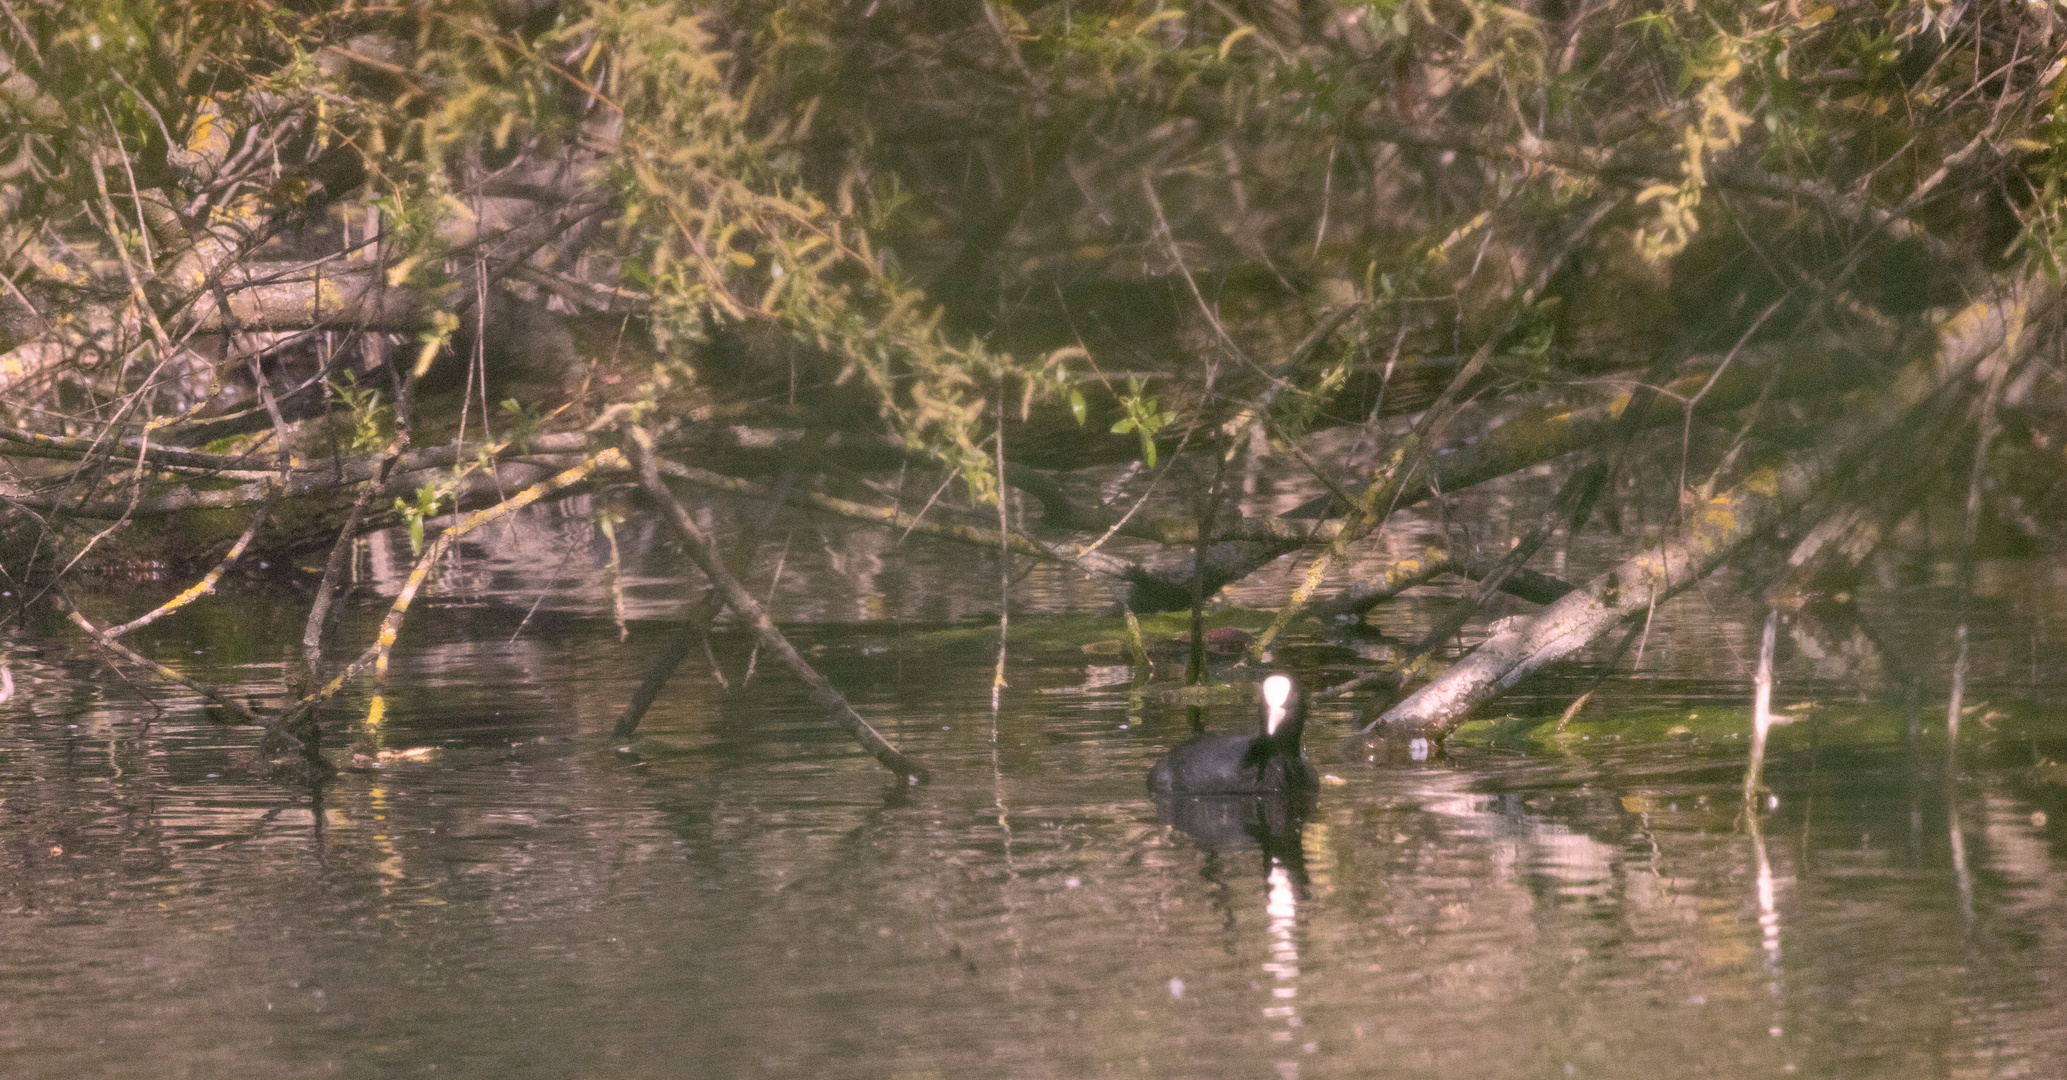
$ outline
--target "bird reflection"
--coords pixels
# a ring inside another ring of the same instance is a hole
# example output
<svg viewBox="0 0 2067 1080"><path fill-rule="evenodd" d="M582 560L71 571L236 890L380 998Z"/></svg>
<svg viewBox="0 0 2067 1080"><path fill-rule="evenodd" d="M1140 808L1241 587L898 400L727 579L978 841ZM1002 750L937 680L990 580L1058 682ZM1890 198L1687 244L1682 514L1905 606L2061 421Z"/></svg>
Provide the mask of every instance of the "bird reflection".
<svg viewBox="0 0 2067 1080"><path fill-rule="evenodd" d="M1267 891L1265 901L1267 957L1261 968L1270 978L1261 985L1268 997L1261 1009L1273 1042L1298 1044L1297 1031L1304 1025L1297 1004L1300 952L1297 935L1299 903L1310 894L1302 841L1303 826L1316 805L1311 789L1250 795L1164 796L1157 799L1159 821L1192 838L1209 854L1201 874L1216 887L1215 906L1223 909L1230 931L1235 927L1235 900L1221 864L1222 856L1260 848ZM1300 1062L1290 1056L1277 1062L1278 1075L1288 1080L1298 1077Z"/></svg>
<svg viewBox="0 0 2067 1080"><path fill-rule="evenodd" d="M1156 798L1159 822L1191 837L1205 851L1221 853L1260 848L1265 856L1265 870L1280 862L1296 869L1304 887L1304 860L1300 834L1317 801L1312 789L1233 795L1161 795Z"/></svg>

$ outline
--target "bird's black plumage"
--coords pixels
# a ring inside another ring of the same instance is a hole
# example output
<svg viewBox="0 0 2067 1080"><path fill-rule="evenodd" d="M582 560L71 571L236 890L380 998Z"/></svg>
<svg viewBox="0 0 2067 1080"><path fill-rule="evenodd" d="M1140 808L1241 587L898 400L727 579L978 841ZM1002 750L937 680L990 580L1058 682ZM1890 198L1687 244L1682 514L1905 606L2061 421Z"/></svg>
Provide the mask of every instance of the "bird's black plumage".
<svg viewBox="0 0 2067 1080"><path fill-rule="evenodd" d="M1273 673L1263 680L1264 705L1257 735L1200 735L1177 746L1155 764L1148 775L1148 791L1153 795L1191 795L1240 794L1311 789L1318 785L1317 771L1303 756L1301 745L1305 715L1304 698L1295 679L1285 673Z"/></svg>

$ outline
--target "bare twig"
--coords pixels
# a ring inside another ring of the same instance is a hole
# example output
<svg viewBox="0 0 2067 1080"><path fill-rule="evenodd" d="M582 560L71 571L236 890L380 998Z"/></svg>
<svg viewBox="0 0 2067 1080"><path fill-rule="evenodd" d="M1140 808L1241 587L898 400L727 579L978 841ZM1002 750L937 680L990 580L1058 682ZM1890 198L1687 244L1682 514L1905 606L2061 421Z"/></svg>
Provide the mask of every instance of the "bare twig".
<svg viewBox="0 0 2067 1080"><path fill-rule="evenodd" d="M1987 456L1996 433L1998 405L2008 371L2013 365L2016 344L2022 330L2021 325L2013 330L2001 354L1997 356L1984 391L1966 497L1958 573L1959 609L1954 632L1955 653L1947 709L1947 762L1956 761L1968 660L1968 634L1969 608L1976 570L1975 557ZM1955 770L1948 764L1948 776Z"/></svg>
<svg viewBox="0 0 2067 1080"><path fill-rule="evenodd" d="M102 631L110 639L120 637L134 630L150 624L212 592L222 575L240 558L269 516L277 500L263 504L225 556L196 583L151 611L119 626Z"/></svg>
<svg viewBox="0 0 2067 1080"><path fill-rule="evenodd" d="M855 711L838 689L811 667L769 619L761 605L727 569L721 552L663 481L654 456L651 435L637 427L631 427L630 434L643 488L661 505L685 543L688 554L720 592L728 606L753 630L759 640L811 689L811 700L830 715L871 755L910 784L922 783L930 774L924 766L900 752Z"/></svg>
<svg viewBox="0 0 2067 1080"><path fill-rule="evenodd" d="M1776 640L1780 611L1776 606L1769 611L1763 627L1759 659L1754 678L1753 739L1743 784L1743 797L1747 806L1754 804L1757 794L1762 788L1762 775L1770 730L1773 726L1772 697Z"/></svg>
<svg viewBox="0 0 2067 1080"><path fill-rule="evenodd" d="M322 760L311 747L289 731L283 722L266 718L218 687L192 679L136 651L97 628L69 601L60 594L52 595L73 624L88 634L94 643L137 665L148 669L162 679L185 687L249 723L262 727L284 747L297 751L313 766L321 767Z"/></svg>

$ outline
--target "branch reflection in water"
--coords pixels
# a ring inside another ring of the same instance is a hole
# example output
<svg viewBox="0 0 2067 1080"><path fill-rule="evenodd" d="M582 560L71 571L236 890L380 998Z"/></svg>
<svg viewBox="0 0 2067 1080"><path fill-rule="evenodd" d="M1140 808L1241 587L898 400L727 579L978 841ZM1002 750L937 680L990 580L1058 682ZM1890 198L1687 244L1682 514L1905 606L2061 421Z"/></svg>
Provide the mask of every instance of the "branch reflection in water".
<svg viewBox="0 0 2067 1080"><path fill-rule="evenodd" d="M1759 814L1753 807L1747 810L1745 819L1752 842L1755 862L1756 897L1764 967L1767 977L1767 990L1772 1002L1773 1019L1767 1033L1776 1040L1785 1037L1786 1000L1781 942L1781 921L1777 903L1775 879ZM1795 1069L1790 1052L1784 1069L1792 1073Z"/></svg>

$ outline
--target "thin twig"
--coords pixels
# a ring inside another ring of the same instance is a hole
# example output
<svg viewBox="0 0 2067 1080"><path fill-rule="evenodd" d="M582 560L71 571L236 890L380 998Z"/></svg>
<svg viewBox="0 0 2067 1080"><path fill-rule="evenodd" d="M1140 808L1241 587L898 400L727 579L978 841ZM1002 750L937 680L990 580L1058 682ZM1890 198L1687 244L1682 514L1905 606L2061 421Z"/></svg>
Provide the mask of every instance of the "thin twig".
<svg viewBox="0 0 2067 1080"><path fill-rule="evenodd" d="M690 558L719 591L733 611L757 636L811 691L811 700L823 709L871 755L910 784L922 783L930 774L924 766L900 752L855 711L838 689L811 667L769 619L761 605L725 567L721 551L663 482L653 450L652 435L634 425L629 431L643 488L661 505L683 540Z"/></svg>
<svg viewBox="0 0 2067 1080"><path fill-rule="evenodd" d="M283 722L262 716L218 687L192 679L138 652L98 629L63 594L52 594L73 624L88 634L93 642L135 664L150 670L161 678L185 687L248 722L262 727L283 745L300 753L313 764L321 760L304 742L287 730Z"/></svg>
<svg viewBox="0 0 2067 1080"><path fill-rule="evenodd" d="M999 642L991 693L994 719L1000 708L1002 691L1006 688L1006 664L1009 635L1009 605L1011 582L1011 530L1006 499L1005 468L1005 390L1003 373L1001 368L997 378L996 411L997 425L993 435L997 483L996 494L999 526L998 531L999 544L998 553L1000 577Z"/></svg>
<svg viewBox="0 0 2067 1080"><path fill-rule="evenodd" d="M2021 326L2013 330L1996 358L1983 397L1966 499L1958 572L1959 609L1954 632L1955 652L1947 710L1947 776L1954 774L1969 654L1969 609L1976 568L1975 557L1987 456L1997 430L1997 407L2021 332Z"/></svg>
<svg viewBox="0 0 2067 1080"><path fill-rule="evenodd" d="M1754 805L1757 793L1762 789L1762 775L1769 733L1773 723L1771 704L1774 681L1774 658L1780 610L1776 606L1769 611L1763 627L1760 654L1754 680L1753 740L1743 784L1743 797L1748 808Z"/></svg>
<svg viewBox="0 0 2067 1080"><path fill-rule="evenodd" d="M106 636L113 639L150 624L206 595L210 594L222 576L242 555L267 519L277 503L277 499L263 504L225 556L196 583L151 611L119 626L103 631Z"/></svg>

